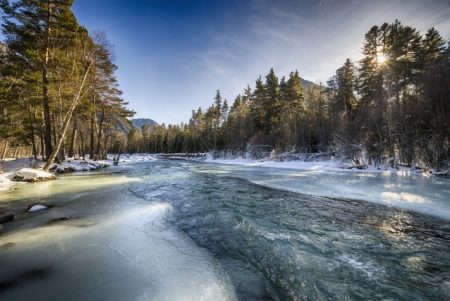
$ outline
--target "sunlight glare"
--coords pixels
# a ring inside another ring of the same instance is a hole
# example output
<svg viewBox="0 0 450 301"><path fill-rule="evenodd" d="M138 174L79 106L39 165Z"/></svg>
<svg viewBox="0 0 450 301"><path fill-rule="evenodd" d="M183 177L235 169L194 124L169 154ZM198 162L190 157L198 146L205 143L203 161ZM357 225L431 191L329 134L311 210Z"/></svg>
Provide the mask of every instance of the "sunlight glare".
<svg viewBox="0 0 450 301"><path fill-rule="evenodd" d="M377 63L380 65L384 64L387 60L387 56L383 53L381 52L377 52Z"/></svg>

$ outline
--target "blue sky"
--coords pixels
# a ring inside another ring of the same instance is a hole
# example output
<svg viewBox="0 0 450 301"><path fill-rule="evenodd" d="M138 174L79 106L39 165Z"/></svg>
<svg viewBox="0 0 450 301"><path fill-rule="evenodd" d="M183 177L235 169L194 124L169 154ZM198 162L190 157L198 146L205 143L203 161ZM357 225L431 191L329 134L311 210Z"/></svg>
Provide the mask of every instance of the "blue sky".
<svg viewBox="0 0 450 301"><path fill-rule="evenodd" d="M125 97L139 117L150 117L158 122L175 123L188 120L191 110L200 106L205 107L211 103L217 89L221 90L223 96L231 100L248 84L253 85L258 75L265 75L272 66L278 76L287 75L291 70L298 69L302 77L315 82L326 81L348 56L357 61L361 56L361 47L364 35L372 25L395 21L396 17L405 24L413 26L423 31L434 25L446 39L450 39L450 0L444 0L358 0L309 0L305 1L223 0L75 0L74 11L79 21L91 31L104 30L114 46L119 81Z"/></svg>

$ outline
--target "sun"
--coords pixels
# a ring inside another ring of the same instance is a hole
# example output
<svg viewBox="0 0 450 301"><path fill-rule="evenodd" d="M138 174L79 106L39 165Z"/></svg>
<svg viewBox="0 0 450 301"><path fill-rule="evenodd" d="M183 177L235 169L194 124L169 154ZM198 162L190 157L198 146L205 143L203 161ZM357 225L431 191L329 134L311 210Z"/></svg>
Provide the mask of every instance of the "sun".
<svg viewBox="0 0 450 301"><path fill-rule="evenodd" d="M376 57L377 63L381 65L385 63L387 60L387 56L382 52L377 52L377 56Z"/></svg>

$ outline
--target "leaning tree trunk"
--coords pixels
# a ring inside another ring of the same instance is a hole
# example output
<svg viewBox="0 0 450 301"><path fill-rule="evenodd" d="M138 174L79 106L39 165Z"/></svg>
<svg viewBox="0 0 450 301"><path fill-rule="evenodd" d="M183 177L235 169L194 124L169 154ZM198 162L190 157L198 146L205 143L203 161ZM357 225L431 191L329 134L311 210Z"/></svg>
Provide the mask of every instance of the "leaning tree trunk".
<svg viewBox="0 0 450 301"><path fill-rule="evenodd" d="M61 131L61 135L55 149L54 149L52 153L48 159L43 169L47 172L49 170L59 152L62 145L74 111L78 104L81 98L81 93L83 89L91 64L90 62L86 67L79 87L70 107L64 118L63 127Z"/></svg>

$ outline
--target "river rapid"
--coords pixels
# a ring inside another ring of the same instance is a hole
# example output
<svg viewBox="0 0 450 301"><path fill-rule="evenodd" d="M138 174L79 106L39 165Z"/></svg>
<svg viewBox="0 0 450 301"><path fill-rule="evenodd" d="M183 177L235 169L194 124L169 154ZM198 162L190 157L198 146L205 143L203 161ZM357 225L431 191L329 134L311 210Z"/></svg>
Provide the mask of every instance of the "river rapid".
<svg viewBox="0 0 450 301"><path fill-rule="evenodd" d="M12 192L0 192L0 212L16 214L15 221L4 224L0 234L0 300L300 300L449 300L450 292L450 180L416 175L388 175L380 173L319 172L235 166L195 162L154 160L107 169L99 172L72 174L48 182L18 185ZM49 209L31 213L25 211L33 203L52 205Z"/></svg>

